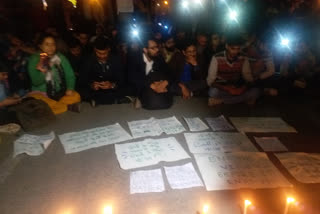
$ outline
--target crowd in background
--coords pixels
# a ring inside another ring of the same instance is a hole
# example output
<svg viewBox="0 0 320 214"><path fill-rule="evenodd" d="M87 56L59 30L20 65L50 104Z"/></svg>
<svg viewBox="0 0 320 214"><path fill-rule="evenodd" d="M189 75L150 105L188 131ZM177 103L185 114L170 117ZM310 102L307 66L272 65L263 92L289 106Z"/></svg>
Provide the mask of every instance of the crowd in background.
<svg viewBox="0 0 320 214"><path fill-rule="evenodd" d="M301 1L291 1L290 7L286 8L286 15L279 18L281 3L277 1L270 1L267 8L264 8L265 17L258 21L258 13L248 19L257 21L246 28L242 26L220 27L217 20L221 20L215 13L210 21L201 20L194 25L187 20L174 22L166 29L158 24L165 19L156 16L154 23L141 24L138 35L132 34L133 26L140 23L135 16L129 18L126 25L96 23L94 32L79 22L76 29L61 32L54 26L47 27L44 32L34 32L32 37L26 36L17 27L4 32L0 36L0 125L18 121L11 113L10 108L32 99L39 100L47 104L54 114L59 114L68 110L80 112L81 101L89 102L92 106L108 104L134 103L135 108L156 109L170 108L173 104L173 96L180 96L188 100L195 96L208 97L208 106L246 102L253 105L262 96L308 96L319 95L320 67L320 36L317 30L317 15ZM296 29L289 44L281 44L283 25L287 29ZM301 14L314 14L301 18Z"/></svg>

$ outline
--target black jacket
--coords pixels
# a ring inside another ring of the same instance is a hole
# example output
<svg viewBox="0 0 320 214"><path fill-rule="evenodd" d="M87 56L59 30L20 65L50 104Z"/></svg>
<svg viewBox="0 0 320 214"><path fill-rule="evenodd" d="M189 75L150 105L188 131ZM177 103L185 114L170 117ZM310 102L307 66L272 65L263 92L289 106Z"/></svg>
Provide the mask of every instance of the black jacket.
<svg viewBox="0 0 320 214"><path fill-rule="evenodd" d="M120 57L112 55L109 56L109 58L106 63L99 63L96 57L96 56L93 55L86 59L81 68L80 71L79 83L80 87L90 87L90 85L94 82L109 81L116 84L117 86L121 86L124 84L125 78L124 67L121 61Z"/></svg>
<svg viewBox="0 0 320 214"><path fill-rule="evenodd" d="M162 80L166 80L170 82L169 69L163 58L159 56L155 59L153 65L152 70L147 76L146 73L146 64L143 59L143 54L141 53L137 53L139 54L132 55L128 57L128 78L129 84L130 84L135 87L138 91L138 92L145 88L149 88L150 86L153 82Z"/></svg>

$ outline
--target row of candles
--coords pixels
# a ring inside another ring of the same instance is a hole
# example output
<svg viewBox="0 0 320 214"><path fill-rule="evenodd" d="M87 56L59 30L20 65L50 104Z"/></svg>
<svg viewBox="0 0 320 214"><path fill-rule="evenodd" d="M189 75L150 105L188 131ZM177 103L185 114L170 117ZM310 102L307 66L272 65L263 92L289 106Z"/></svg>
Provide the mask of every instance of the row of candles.
<svg viewBox="0 0 320 214"><path fill-rule="evenodd" d="M289 210L291 204L295 202L295 199L292 197L287 197L285 209L284 210L284 214L288 214ZM247 200L244 200L243 212L241 213L246 214L248 214L248 208L253 205L251 201L246 199ZM109 206L105 206L103 210L103 214L112 214L113 211L112 206L108 205ZM202 209L202 213L200 214L210 214L210 209L209 205L204 205ZM156 213L151 213L154 214Z"/></svg>

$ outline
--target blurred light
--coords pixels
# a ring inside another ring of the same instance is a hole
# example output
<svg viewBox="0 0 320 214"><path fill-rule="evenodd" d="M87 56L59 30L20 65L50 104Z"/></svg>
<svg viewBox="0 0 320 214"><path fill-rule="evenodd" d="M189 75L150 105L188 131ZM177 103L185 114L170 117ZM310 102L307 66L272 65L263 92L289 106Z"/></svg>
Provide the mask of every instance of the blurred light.
<svg viewBox="0 0 320 214"><path fill-rule="evenodd" d="M230 19L236 21L237 21L238 13L234 10L230 10L229 15Z"/></svg>
<svg viewBox="0 0 320 214"><path fill-rule="evenodd" d="M282 38L281 41L281 45L284 46L289 47L289 44L290 42L288 38ZM289 198L288 197L288 199L289 199Z"/></svg>
<svg viewBox="0 0 320 214"><path fill-rule="evenodd" d="M104 214L112 214L112 206L106 206L105 208L104 206L103 213Z"/></svg>
<svg viewBox="0 0 320 214"><path fill-rule="evenodd" d="M72 3L74 8L78 7L77 6L77 0L67 0Z"/></svg>
<svg viewBox="0 0 320 214"><path fill-rule="evenodd" d="M132 34L134 37L138 37L139 35L139 31L136 29L135 28L132 32Z"/></svg>
<svg viewBox="0 0 320 214"><path fill-rule="evenodd" d="M182 3L182 7L186 9L186 7L187 9L189 5L188 1L184 0Z"/></svg>
<svg viewBox="0 0 320 214"><path fill-rule="evenodd" d="M159 22L158 25L161 26L162 26L162 23Z"/></svg>
<svg viewBox="0 0 320 214"><path fill-rule="evenodd" d="M136 20L134 17L133 19L134 23Z"/></svg>
<svg viewBox="0 0 320 214"><path fill-rule="evenodd" d="M200 0L194 0L194 3L198 4L202 4L202 1Z"/></svg>
<svg viewBox="0 0 320 214"><path fill-rule="evenodd" d="M157 3L157 6L160 7L160 5L161 4Z"/></svg>
<svg viewBox="0 0 320 214"><path fill-rule="evenodd" d="M132 26L136 28L138 26L136 24L132 24L134 25Z"/></svg>
<svg viewBox="0 0 320 214"><path fill-rule="evenodd" d="M287 200L288 205L289 204L295 202L295 199L291 197L288 197Z"/></svg>
<svg viewBox="0 0 320 214"><path fill-rule="evenodd" d="M45 1L47 0L42 0L43 6L43 10L45 10L46 11L48 6L47 2Z"/></svg>
<svg viewBox="0 0 320 214"><path fill-rule="evenodd" d="M168 26L166 25L163 27L166 29L168 29Z"/></svg>
<svg viewBox="0 0 320 214"><path fill-rule="evenodd" d="M253 203L251 201L247 200L245 200L245 206L249 206Z"/></svg>
<svg viewBox="0 0 320 214"><path fill-rule="evenodd" d="M168 5L168 1L164 1L164 4L167 5Z"/></svg>
<svg viewBox="0 0 320 214"><path fill-rule="evenodd" d="M209 206L208 205L204 205L202 211L203 214L207 214L209 211Z"/></svg>

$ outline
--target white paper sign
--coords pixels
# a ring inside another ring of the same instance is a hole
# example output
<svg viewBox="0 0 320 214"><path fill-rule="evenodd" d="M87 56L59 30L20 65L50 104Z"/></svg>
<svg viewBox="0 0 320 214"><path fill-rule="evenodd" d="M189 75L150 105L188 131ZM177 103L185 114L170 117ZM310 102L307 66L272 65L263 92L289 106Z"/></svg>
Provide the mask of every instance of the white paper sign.
<svg viewBox="0 0 320 214"><path fill-rule="evenodd" d="M159 192L163 192L165 189L161 169L157 169L155 170L141 171L131 172L130 175L130 194L140 193Z"/></svg>
<svg viewBox="0 0 320 214"><path fill-rule="evenodd" d="M303 183L320 183L320 154L316 154L312 153L313 154L303 153L282 153L280 154L276 154L277 157L285 168L290 172L292 176L296 178L299 181Z"/></svg>
<svg viewBox="0 0 320 214"><path fill-rule="evenodd" d="M129 13L134 11L133 0L117 0L117 7L118 13L122 12L125 13Z"/></svg>
<svg viewBox="0 0 320 214"><path fill-rule="evenodd" d="M291 185L270 161L265 153L241 152L235 153L213 154L196 154L194 155L206 187L207 191L247 188L254 188L252 189L263 188L292 187Z"/></svg>
<svg viewBox="0 0 320 214"><path fill-rule="evenodd" d="M275 152L288 151L288 150L281 142L277 137L254 137L256 141L263 150L263 151L268 152Z"/></svg>
<svg viewBox="0 0 320 214"><path fill-rule="evenodd" d="M203 184L192 164L193 163L189 163L181 166L169 167L163 167L165 168L165 172L169 183L172 189L182 189L195 187L199 187L203 186Z"/></svg>
<svg viewBox="0 0 320 214"><path fill-rule="evenodd" d="M44 152L55 138L55 136L54 132L52 132L47 135L41 135L41 136L25 134L18 139L14 142L14 152L13 156L15 157L20 154L25 153L31 156L38 156L44 153Z"/></svg>
<svg viewBox="0 0 320 214"><path fill-rule="evenodd" d="M171 117L162 119L158 119L157 121L163 132L164 132L169 135L172 134L177 134L186 131L184 127L175 116Z"/></svg>
<svg viewBox="0 0 320 214"><path fill-rule="evenodd" d="M132 139L132 138L117 122L116 124L108 126L95 128L82 131L78 132L67 133L59 136L61 142L63 146L65 151L67 154L72 153L78 152L86 150L93 148L104 146L125 141Z"/></svg>
<svg viewBox="0 0 320 214"><path fill-rule="evenodd" d="M213 131L227 131L234 130L234 128L226 119L222 114L221 116L214 118L206 118L206 120L209 125Z"/></svg>
<svg viewBox="0 0 320 214"><path fill-rule="evenodd" d="M294 128L290 126L284 121L280 118L272 117L234 117L230 118L231 121L239 131L244 133L247 132L260 132L264 133L269 132L289 132L287 133L293 132L297 132Z"/></svg>
<svg viewBox="0 0 320 214"><path fill-rule="evenodd" d="M190 158L190 157L184 150L174 137L158 139L147 139L143 141L132 143L120 144L116 144L115 147L116 154L121 168L126 170L127 169L131 169L153 165L154 165L162 161L170 162Z"/></svg>
<svg viewBox="0 0 320 214"><path fill-rule="evenodd" d="M234 152L239 151L256 152L258 151L248 138L247 136L240 133L224 132L204 132L200 133L184 133L189 149L191 153L201 153L224 152Z"/></svg>
<svg viewBox="0 0 320 214"><path fill-rule="evenodd" d="M209 129L209 128L200 118L194 117L196 118L184 118L186 122L187 123L190 130L190 131L194 132L203 131Z"/></svg>
<svg viewBox="0 0 320 214"><path fill-rule="evenodd" d="M163 131L155 118L151 118L147 120L143 120L128 122L129 127L133 137L134 138L146 137L151 136L157 136L161 135Z"/></svg>

